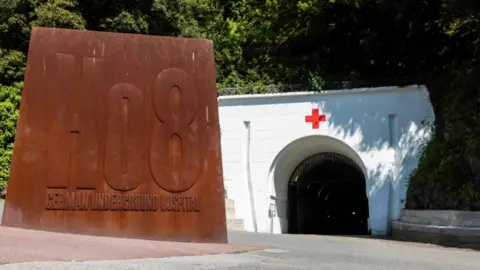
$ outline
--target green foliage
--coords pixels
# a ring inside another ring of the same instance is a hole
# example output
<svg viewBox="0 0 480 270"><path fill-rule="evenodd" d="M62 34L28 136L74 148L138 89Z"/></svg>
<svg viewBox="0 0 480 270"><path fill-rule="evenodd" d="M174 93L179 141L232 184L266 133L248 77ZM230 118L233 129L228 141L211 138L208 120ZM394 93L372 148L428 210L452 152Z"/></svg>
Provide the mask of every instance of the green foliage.
<svg viewBox="0 0 480 270"><path fill-rule="evenodd" d="M6 50L0 49L0 74L3 74L0 78L0 84L9 84L20 81L23 79L24 70L25 56L22 52L13 50Z"/></svg>
<svg viewBox="0 0 480 270"><path fill-rule="evenodd" d="M448 76L439 81L449 90L442 92L442 105L443 129L441 135L438 131L436 136L427 146L421 157L418 167L411 175L407 196L407 207L414 209L452 209L480 211L480 68L480 30L478 26L480 22L480 7L478 3L463 1L455 1L448 5L443 28L452 42L449 49L456 52L455 56L446 64Z"/></svg>
<svg viewBox="0 0 480 270"><path fill-rule="evenodd" d="M16 83L11 86L4 86L0 85L0 192L7 183L10 167L11 157L13 149L17 120L19 112L19 107L22 85L21 83Z"/></svg>
<svg viewBox="0 0 480 270"><path fill-rule="evenodd" d="M477 187L474 181L471 180L472 176L467 167L462 156L463 154L457 147L450 145L444 141L435 138L427 144L420 158L419 165L411 176L407 194L407 208L412 209L446 209L457 210L480 211L480 193L477 192Z"/></svg>
<svg viewBox="0 0 480 270"><path fill-rule="evenodd" d="M85 29L85 22L78 10L77 4L78 5L77 1L73 0L60 0L34 1L30 1L33 3L38 2L34 10L36 17L31 23L32 26L39 26L60 28L81 29Z"/></svg>
<svg viewBox="0 0 480 270"><path fill-rule="evenodd" d="M123 11L114 18L107 18L104 24L100 25L104 29L108 29L112 32L132 33L137 34L148 33L148 24L144 17L140 16L136 16L129 13L130 12Z"/></svg>

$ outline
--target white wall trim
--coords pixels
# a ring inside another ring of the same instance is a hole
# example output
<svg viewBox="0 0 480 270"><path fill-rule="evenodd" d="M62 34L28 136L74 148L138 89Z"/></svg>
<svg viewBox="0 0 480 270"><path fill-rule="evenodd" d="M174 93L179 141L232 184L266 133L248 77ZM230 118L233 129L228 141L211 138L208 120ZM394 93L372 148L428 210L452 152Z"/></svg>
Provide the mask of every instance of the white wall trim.
<svg viewBox="0 0 480 270"><path fill-rule="evenodd" d="M220 101L237 100L246 99L262 99L266 98L287 97L303 97L323 95L338 95L359 94L363 94L385 92L412 91L421 91L427 89L422 85L409 85L411 86L399 87L392 86L386 87L360 88L349 89L333 90L310 91L300 92L273 93L261 94L230 95L228 96L219 96L218 99Z"/></svg>

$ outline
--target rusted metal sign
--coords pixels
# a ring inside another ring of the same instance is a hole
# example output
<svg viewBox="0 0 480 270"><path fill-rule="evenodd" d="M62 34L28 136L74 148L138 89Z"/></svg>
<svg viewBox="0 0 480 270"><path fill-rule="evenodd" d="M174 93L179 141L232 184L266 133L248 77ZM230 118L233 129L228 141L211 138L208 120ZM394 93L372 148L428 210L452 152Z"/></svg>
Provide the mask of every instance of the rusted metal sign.
<svg viewBox="0 0 480 270"><path fill-rule="evenodd" d="M3 221L4 226L98 235L198 242L227 242L222 173L217 95L212 41L44 28L34 28L32 33L10 177Z"/></svg>

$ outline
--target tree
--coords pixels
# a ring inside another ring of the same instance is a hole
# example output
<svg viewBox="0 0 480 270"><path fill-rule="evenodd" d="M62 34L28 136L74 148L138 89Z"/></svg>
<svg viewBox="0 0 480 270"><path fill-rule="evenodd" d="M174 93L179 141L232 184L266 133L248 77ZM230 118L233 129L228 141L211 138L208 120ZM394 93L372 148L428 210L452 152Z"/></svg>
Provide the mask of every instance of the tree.
<svg viewBox="0 0 480 270"><path fill-rule="evenodd" d="M480 186L480 138L480 129L478 68L479 50L479 2L460 0L447 2L428 0L415 1L373 0L349 0L323 1L291 0L261 1L243 0L232 6L232 23L236 28L246 32L242 43L244 62L248 64L245 70L253 69L269 76L274 82L293 83L305 83L324 88L335 88L337 81L349 81L351 86L424 84L428 88L436 119L434 125L434 138L426 147L417 170L411 175L407 203L410 208L480 209L480 197L474 185Z"/></svg>

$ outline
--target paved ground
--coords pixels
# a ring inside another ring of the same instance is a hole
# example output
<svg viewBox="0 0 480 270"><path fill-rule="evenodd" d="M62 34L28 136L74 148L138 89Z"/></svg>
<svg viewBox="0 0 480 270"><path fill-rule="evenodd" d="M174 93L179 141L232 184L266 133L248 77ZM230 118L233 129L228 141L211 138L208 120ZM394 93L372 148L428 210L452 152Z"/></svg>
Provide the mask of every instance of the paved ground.
<svg viewBox="0 0 480 270"><path fill-rule="evenodd" d="M245 251L258 250L258 247L244 244L227 244L189 243L158 241L153 241L134 239L89 236L20 229L0 226L0 265L24 262L55 261L81 261L104 260L117 260L151 258L161 258L179 256L206 255L230 253L236 253Z"/></svg>
<svg viewBox="0 0 480 270"><path fill-rule="evenodd" d="M197 243L189 243L158 241L150 241L146 240L78 235L19 229L15 228L0 227L0 264L13 263L31 261L63 261L118 260L148 258L161 258L177 256L206 255L214 254L231 253L253 250L258 250L258 247L254 247L242 244L219 244Z"/></svg>
<svg viewBox="0 0 480 270"><path fill-rule="evenodd" d="M200 256L191 256L149 259L86 261L70 261L88 252L96 254L105 259L112 259L104 254L118 254L122 247L127 247L132 257L138 256L141 250L148 249L151 257L156 257L164 251L169 250L173 253L181 251L178 245L170 243L168 247L162 241L158 246L151 242L149 247L142 246L143 242L129 240L128 246L119 244L125 239L112 239L108 241L110 247L103 247L106 251L102 252L94 246L92 251L91 243L98 241L85 236L80 236L81 240L58 255L69 261L65 262L32 262L0 265L0 269L43 269L47 270L66 269L243 269L349 269L361 270L366 269L372 270L379 269L466 269L480 269L480 252L449 248L443 248L431 245L398 242L366 238L296 235L272 235L235 232L230 232L229 236L232 246L239 247L243 244L268 246L268 248L257 251L242 253ZM32 240L31 232L22 232L9 239L1 234L5 228L0 228L0 262L2 257L25 253L20 248L21 244L14 244L12 240L25 243ZM27 253L30 257L40 256L55 247L56 239L52 237L43 240L43 246L30 246ZM69 238L74 236L57 236L61 242L70 242ZM8 247L3 246L10 241Z"/></svg>

